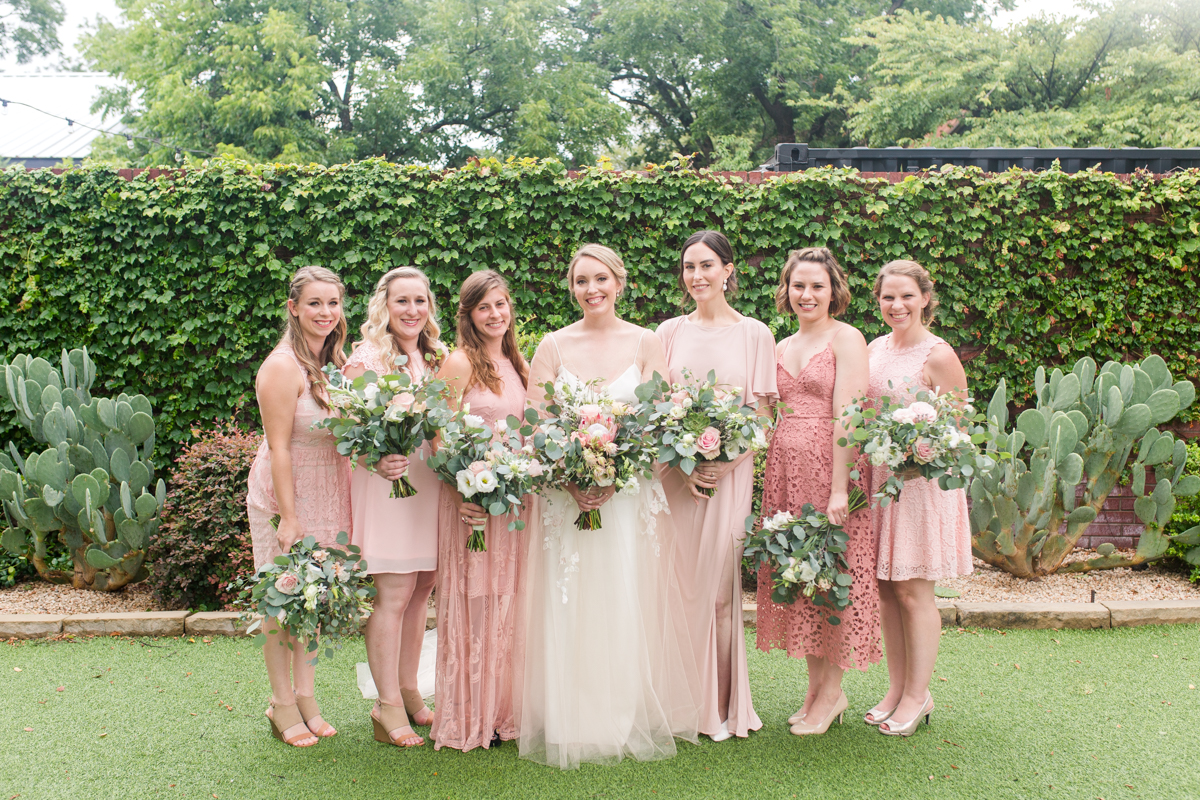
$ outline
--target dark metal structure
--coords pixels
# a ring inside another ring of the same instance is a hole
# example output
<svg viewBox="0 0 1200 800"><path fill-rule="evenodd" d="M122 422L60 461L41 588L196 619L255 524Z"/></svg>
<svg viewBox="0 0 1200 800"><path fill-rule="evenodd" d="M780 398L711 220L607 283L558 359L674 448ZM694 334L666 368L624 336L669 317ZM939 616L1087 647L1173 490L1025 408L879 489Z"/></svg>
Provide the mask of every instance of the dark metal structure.
<svg viewBox="0 0 1200 800"><path fill-rule="evenodd" d="M1057 159L1062 170L1071 173L1097 167L1102 171L1125 174L1141 169L1164 174L1175 169L1200 168L1200 149L1068 148L812 148L802 143L783 143L776 146L774 157L761 167L765 170L787 172L822 166L849 167L865 172L914 172L944 165L975 166L987 172L1002 172L1014 167L1030 170L1048 170Z"/></svg>

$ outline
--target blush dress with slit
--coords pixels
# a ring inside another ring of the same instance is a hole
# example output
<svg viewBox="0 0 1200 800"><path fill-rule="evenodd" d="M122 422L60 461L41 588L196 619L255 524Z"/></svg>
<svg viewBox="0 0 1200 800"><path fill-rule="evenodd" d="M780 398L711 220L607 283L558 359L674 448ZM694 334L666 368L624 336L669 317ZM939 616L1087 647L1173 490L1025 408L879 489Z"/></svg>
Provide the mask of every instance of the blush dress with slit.
<svg viewBox="0 0 1200 800"><path fill-rule="evenodd" d="M667 469L661 477L677 534L675 564L694 654L702 678L699 732L720 740L731 735L744 737L763 726L753 707L748 674L741 597L741 543L745 536L745 521L752 511L754 483L754 461L751 456L719 480L714 497L696 501L678 469ZM706 327L682 316L663 322L656 332L664 346L672 383L685 381L682 369L687 368L694 380L703 381L712 370L721 386L742 388L741 403L773 402L778 395L776 384L775 340L762 322L744 317L732 326ZM726 599L732 638L727 669L730 679L727 716L722 717L718 680L718 651L716 610L718 598Z"/></svg>
<svg viewBox="0 0 1200 800"><path fill-rule="evenodd" d="M438 540L436 698L431 733L436 749L447 747L463 751L490 746L494 735L506 741L517 737L513 703L513 648L518 588L526 531L508 529L510 517L489 517L485 530L486 552L469 552L465 546L472 529L462 521L455 502L455 488L441 484ZM523 415L526 392L516 368L505 358L496 364L503 386L499 396L482 385L474 385L462 396L472 413L480 416L490 425L511 415ZM518 519L529 524L536 497L523 497Z"/></svg>
<svg viewBox="0 0 1200 800"><path fill-rule="evenodd" d="M772 576L768 567L760 567L757 593L758 611L757 643L760 650L783 648L793 657L817 656L841 668L865 669L882 659L878 585L876 579L876 542L867 508L852 513L843 527L849 537L847 559L853 579L850 606L839 614L841 625L828 624L829 608L819 608L803 596L790 605L771 602ZM812 503L820 512L826 509L832 485L834 412L833 395L836 372L836 359L831 343L794 376L786 371L781 358L776 370L780 400L791 412L782 414L768 452L762 507L763 516L782 510L798 513L805 503ZM858 459L858 470L865 476L865 459ZM851 482L866 490L865 481Z"/></svg>

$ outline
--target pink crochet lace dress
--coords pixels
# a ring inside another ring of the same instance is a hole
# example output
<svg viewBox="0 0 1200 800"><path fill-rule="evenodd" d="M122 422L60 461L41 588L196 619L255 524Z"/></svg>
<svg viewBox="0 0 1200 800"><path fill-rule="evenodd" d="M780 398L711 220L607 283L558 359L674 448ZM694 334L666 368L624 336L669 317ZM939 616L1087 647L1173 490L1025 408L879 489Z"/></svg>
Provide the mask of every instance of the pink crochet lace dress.
<svg viewBox="0 0 1200 800"><path fill-rule="evenodd" d="M338 454L333 436L327 429L313 429L312 425L328 416L313 397L306 373L289 345L281 343L267 358L285 358L293 362L305 380L304 393L298 398L291 438L291 452L296 514L304 535L312 535L323 545L335 545L338 532L351 533L350 472L348 459ZM247 504L255 565L261 566L282 554L271 519L279 513L271 473L271 454L264 436L252 465L248 480Z"/></svg>
<svg viewBox="0 0 1200 800"><path fill-rule="evenodd" d="M843 527L850 537L847 556L853 578L850 606L840 614L841 624L833 627L826 620L828 609L819 609L804 597L789 605L772 603L770 571L764 567L759 572L757 599L758 608L757 643L760 650L783 648L796 659L809 655L823 658L839 667L863 669L881 660L879 602L875 563L876 543L866 508L854 513ZM782 510L797 512L809 501L819 510L825 510L831 489L833 462L833 393L837 362L831 345L811 359L798 376L792 376L783 367L782 358L777 367L777 383L781 402L792 411L782 416L768 452L762 508L763 515Z"/></svg>
<svg viewBox="0 0 1200 800"><path fill-rule="evenodd" d="M445 747L466 751L481 746L488 749L495 731L504 741L516 738L513 701L513 639L517 603L516 599L525 531L508 530L509 518L490 518L485 530L486 552L470 552L465 546L472 529L462 522L454 501L454 489L443 483L440 496L437 623L436 700L431 732L436 750ZM497 364L503 387L500 396L476 384L463 397L473 413L481 416L489 423L524 413L526 391L514 366L506 358ZM529 524L535 499L531 496L523 499L520 518Z"/></svg>
<svg viewBox="0 0 1200 800"><path fill-rule="evenodd" d="M965 490L945 491L924 478L906 479L900 500L882 509L872 506L872 525L878 537L878 579L900 581L912 579L934 580L968 574L972 571L972 561L968 510ZM908 403L917 391L935 389L925 382L923 375L925 363L934 347L946 342L932 333L914 346L900 350L891 348L891 333L872 342L869 352L869 394L874 400L885 394ZM885 466L873 471L873 492L890 476Z"/></svg>

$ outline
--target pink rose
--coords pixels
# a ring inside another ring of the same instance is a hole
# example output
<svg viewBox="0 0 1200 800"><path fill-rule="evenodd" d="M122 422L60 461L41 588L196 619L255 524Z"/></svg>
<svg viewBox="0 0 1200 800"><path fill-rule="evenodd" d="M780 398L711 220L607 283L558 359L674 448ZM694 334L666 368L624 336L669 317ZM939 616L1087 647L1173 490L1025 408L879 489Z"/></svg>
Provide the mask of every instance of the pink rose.
<svg viewBox="0 0 1200 800"><path fill-rule="evenodd" d="M389 405L396 405L404 407L411 407L414 403L416 398L412 393L406 392L401 392L393 397Z"/></svg>
<svg viewBox="0 0 1200 800"><path fill-rule="evenodd" d="M530 463L528 470L528 474L534 478L542 476L544 471L541 463L536 461Z"/></svg>
<svg viewBox="0 0 1200 800"><path fill-rule="evenodd" d="M473 474L477 475L488 470L488 466L486 462L482 461L477 461L470 464L468 468Z"/></svg>
<svg viewBox="0 0 1200 800"><path fill-rule="evenodd" d="M689 396L686 391L678 391L671 393L670 400L677 405L682 405Z"/></svg>
<svg viewBox="0 0 1200 800"><path fill-rule="evenodd" d="M934 422L937 418L937 411L932 405L919 401L911 404L908 409L914 420L917 421Z"/></svg>
<svg viewBox="0 0 1200 800"><path fill-rule="evenodd" d="M920 439L914 444L913 453L915 461L920 464L926 464L932 461L935 455L932 445L928 440Z"/></svg>
<svg viewBox="0 0 1200 800"><path fill-rule="evenodd" d="M706 427L697 440L696 444L698 452L707 459L711 460L715 458L720 454L721 448L721 439L720 432L716 429L712 427Z"/></svg>
<svg viewBox="0 0 1200 800"><path fill-rule="evenodd" d="M292 595L296 593L299 587L299 580L295 574L288 572L279 576L275 582L275 588L280 592L287 595Z"/></svg>

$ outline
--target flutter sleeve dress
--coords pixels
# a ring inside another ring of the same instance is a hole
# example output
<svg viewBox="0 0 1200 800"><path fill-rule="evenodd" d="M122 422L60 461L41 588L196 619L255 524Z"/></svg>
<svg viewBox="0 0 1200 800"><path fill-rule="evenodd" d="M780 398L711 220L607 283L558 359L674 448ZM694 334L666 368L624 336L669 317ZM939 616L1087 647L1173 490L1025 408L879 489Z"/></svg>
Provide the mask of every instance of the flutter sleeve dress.
<svg viewBox="0 0 1200 800"><path fill-rule="evenodd" d="M328 416L314 398L307 374L291 347L285 343L279 345L268 358L285 358L292 362L304 378L304 391L298 398L291 436L291 453L296 514L304 536L314 536L322 546L335 546L338 532L351 533L350 476L349 460L337 452L335 439L327 429L311 427ZM271 471L271 452L264 436L253 462L248 479L247 506L255 566L265 565L281 554L274 525L270 521L279 513Z"/></svg>
<svg viewBox="0 0 1200 800"><path fill-rule="evenodd" d="M745 520L752 510L754 482L754 458L747 459L718 482L714 497L697 502L678 470L667 470L661 479L677 532L674 566L688 621L687 627L700 673L701 703L698 732L720 739L732 734L743 738L763 725L752 707L742 620L740 550L745 534ZM706 327L681 316L662 323L657 331L667 357L671 382L684 382L683 369L688 369L693 379L704 380L712 369L719 383L728 387L742 387L741 403L773 402L777 396L774 337L762 322L744 317L732 326ZM730 685L727 718L722 718L718 682L717 602L726 599L732 642L728 648Z"/></svg>
<svg viewBox="0 0 1200 800"><path fill-rule="evenodd" d="M516 598L526 531L508 529L509 517L489 517L485 532L486 552L470 552L465 546L472 529L462 521L454 499L455 489L443 483L440 490L437 624L436 699L431 734L437 750L444 747L465 751L478 747L489 748L495 733L504 741L517 738L513 701L513 641L518 603ZM463 402L490 425L511 415L522 417L526 391L517 371L508 359L502 359L497 365L503 385L499 396L482 385L474 385L464 394ZM519 519L529 524L536 499L530 495L523 499Z"/></svg>
<svg viewBox="0 0 1200 800"><path fill-rule="evenodd" d="M943 490L934 482L919 477L905 480L900 499L884 508L872 507L873 526L878 536L878 576L880 580L900 581L914 579L934 580L969 574L973 569L966 490ZM892 348L892 335L888 334L871 346L869 393L874 400L888 394L894 401L910 403L919 390L935 391L924 379L924 367L934 347L946 342L932 333L913 347L898 349ZM877 491L891 474L886 467L874 467L872 489Z"/></svg>

